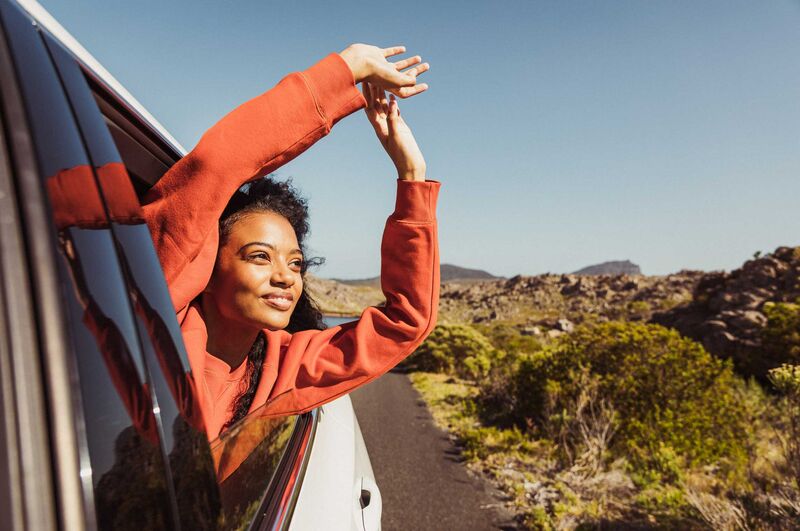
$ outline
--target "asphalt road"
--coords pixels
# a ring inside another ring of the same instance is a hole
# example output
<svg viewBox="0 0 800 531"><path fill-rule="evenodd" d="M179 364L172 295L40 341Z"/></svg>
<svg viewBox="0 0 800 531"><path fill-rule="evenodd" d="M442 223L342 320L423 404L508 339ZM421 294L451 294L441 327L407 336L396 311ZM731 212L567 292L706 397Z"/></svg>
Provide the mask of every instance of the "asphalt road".
<svg viewBox="0 0 800 531"><path fill-rule="evenodd" d="M425 530L482 530L513 529L509 515L501 510L499 500L493 497L491 488L486 482L468 474L467 469L460 463L459 454L445 432L436 427L423 401L404 374L393 371L352 393L351 397L365 441L383 502L382 529L386 531Z"/></svg>

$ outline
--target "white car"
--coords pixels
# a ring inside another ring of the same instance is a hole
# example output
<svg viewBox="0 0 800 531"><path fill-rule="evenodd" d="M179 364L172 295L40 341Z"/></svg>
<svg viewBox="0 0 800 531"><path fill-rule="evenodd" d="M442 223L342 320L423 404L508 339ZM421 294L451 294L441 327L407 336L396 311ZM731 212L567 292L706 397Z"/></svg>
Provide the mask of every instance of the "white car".
<svg viewBox="0 0 800 531"><path fill-rule="evenodd" d="M186 152L131 95L111 76L36 2L0 0L0 415L0 529L318 529L369 530L380 529L381 499L353 408L347 396L304 415L277 419L248 417L209 444L198 415L188 361L165 282L148 231L139 214L138 198Z"/></svg>

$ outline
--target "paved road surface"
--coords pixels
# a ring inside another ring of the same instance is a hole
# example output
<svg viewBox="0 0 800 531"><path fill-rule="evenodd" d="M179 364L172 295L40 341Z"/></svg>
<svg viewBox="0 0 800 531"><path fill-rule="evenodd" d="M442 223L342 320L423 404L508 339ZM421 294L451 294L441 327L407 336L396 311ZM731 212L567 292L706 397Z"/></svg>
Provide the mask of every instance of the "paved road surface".
<svg viewBox="0 0 800 531"><path fill-rule="evenodd" d="M513 529L507 514L502 514L486 483L470 476L459 460L458 453L445 432L436 427L424 403L404 374L393 371L352 393L351 397L368 450L383 502L382 528L386 531L427 530L472 530Z"/></svg>

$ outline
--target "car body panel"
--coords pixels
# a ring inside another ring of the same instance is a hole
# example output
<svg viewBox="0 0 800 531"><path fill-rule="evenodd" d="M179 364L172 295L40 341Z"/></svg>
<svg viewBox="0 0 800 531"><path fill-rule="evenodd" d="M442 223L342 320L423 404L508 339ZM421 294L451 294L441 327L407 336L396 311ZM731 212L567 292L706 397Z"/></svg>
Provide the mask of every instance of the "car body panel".
<svg viewBox="0 0 800 531"><path fill-rule="evenodd" d="M317 433L290 528L294 531L309 531L319 529L346 529L357 531L380 529L380 495L376 488L371 465L353 409L350 397L346 395L334 401L320 407ZM363 486L372 488L370 506L362 509L361 504ZM368 517L370 526L365 528L364 509ZM378 512L378 525L376 528L374 514Z"/></svg>

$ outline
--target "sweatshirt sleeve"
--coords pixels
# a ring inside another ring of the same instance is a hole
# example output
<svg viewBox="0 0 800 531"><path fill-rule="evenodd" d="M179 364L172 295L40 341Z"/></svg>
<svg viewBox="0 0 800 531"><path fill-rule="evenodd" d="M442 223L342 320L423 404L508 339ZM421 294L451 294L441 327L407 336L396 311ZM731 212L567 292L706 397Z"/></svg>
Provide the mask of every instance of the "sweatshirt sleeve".
<svg viewBox="0 0 800 531"><path fill-rule="evenodd" d="M356 88L350 68L338 54L332 53L305 71L289 74L270 90L236 108L207 131L194 149L174 165L145 196L143 209L170 291L176 312L185 308L207 285L215 261L218 242L218 221L231 196L244 183L269 173L291 160L328 133L336 122L365 105L362 95Z"/></svg>
<svg viewBox="0 0 800 531"><path fill-rule="evenodd" d="M293 334L281 354L268 351L263 370L277 372L263 379L269 381L274 377L275 385L270 389L258 389L251 410L267 404L262 413L269 416L302 413L334 399L382 375L414 351L433 329L437 316L440 282L439 259L435 211L440 183L435 181L415 182L398 180L396 208L386 223L381 246L381 286L386 298L385 306L367 308L357 321L321 331L304 331Z"/></svg>

